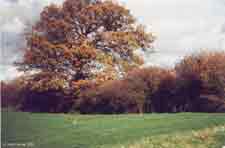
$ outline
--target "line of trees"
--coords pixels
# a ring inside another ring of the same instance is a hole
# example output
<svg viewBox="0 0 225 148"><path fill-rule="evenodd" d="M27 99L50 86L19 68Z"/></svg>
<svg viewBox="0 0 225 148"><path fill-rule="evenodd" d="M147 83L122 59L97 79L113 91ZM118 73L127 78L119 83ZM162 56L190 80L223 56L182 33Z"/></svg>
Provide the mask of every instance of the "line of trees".
<svg viewBox="0 0 225 148"><path fill-rule="evenodd" d="M107 82L99 87L82 92L77 105L79 110L83 113L122 113L126 112L130 113L137 112L141 113L146 112L199 112L225 112L225 53L223 52L213 53L203 52L198 54L185 57L181 62L176 65L175 69L169 70L157 67L152 67L134 70L131 72L122 80Z"/></svg>
<svg viewBox="0 0 225 148"><path fill-rule="evenodd" d="M67 95L52 91L41 92L31 88L29 85L24 85L24 78L19 78L7 84L3 83L2 87L3 101L2 105L15 107L20 110L35 112L78 112L86 114L97 113L105 113L109 114L114 113L144 113L157 112L161 113L166 112L225 112L225 52L219 52L211 53L207 52L203 52L198 54L185 57L182 61L177 64L174 69L165 69L157 67L137 68L127 73L123 79L117 80L111 80L99 85L92 83L83 83L79 93L73 94L67 92ZM23 88L21 84L25 86Z"/></svg>

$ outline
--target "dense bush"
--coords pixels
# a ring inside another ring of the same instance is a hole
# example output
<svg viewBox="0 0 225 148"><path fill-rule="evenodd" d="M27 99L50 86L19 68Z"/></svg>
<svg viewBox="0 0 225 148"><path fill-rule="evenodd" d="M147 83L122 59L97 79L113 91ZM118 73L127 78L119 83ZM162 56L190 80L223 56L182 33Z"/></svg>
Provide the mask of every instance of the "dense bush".
<svg viewBox="0 0 225 148"><path fill-rule="evenodd" d="M207 109L211 104L211 108L215 108L219 98L220 102L225 102L225 53L223 52L202 52L198 54L185 57L181 62L177 64L175 69L177 74L177 78L182 89L184 90L180 92L187 92L181 95L190 97L189 98L189 105L191 105L191 107L189 107L191 111L207 111ZM213 99L211 98L216 98L218 99L214 99L214 103L212 103ZM201 102L204 97L204 103ZM202 105L207 103L208 101L208 105ZM212 111L212 109L209 109L209 111ZM213 97L208 97L210 96L215 96Z"/></svg>
<svg viewBox="0 0 225 148"><path fill-rule="evenodd" d="M185 58L176 66L176 71L178 76L183 78L186 80L193 79L200 80L202 84L201 85L201 92L209 92L209 91L216 94L220 96L225 96L225 53L223 52L216 52L212 53L208 52L204 52L199 54L190 56Z"/></svg>
<svg viewBox="0 0 225 148"><path fill-rule="evenodd" d="M1 82L1 95L2 107L9 107L17 110L33 112L67 112L70 110L73 103L72 96L67 94L62 91L58 89L53 88L46 90L40 90L34 89L36 86L32 85L38 83L28 83L27 79L31 79L32 78L28 75L25 79L25 77L20 77L12 81L5 82Z"/></svg>
<svg viewBox="0 0 225 148"><path fill-rule="evenodd" d="M53 112L51 113L60 112L67 112L70 110L73 103L73 99L69 92L67 92L65 80L64 82L62 76L59 80L57 74L56 78L54 75L47 73L38 73L33 75L27 76L25 80L23 81L24 87L23 86L24 92L24 98L22 102L21 101L20 109L24 111L39 112ZM51 77L51 79L48 78Z"/></svg>
<svg viewBox="0 0 225 148"><path fill-rule="evenodd" d="M172 102L172 101L170 97L173 95L175 87L175 74L173 71L160 68L156 67L151 67L147 68L137 69L129 73L125 79L125 80L129 82L129 85L133 87L135 86L137 87L133 90L138 90L139 88L139 92L143 91L144 93L145 98L144 102L145 102L144 112L164 112L169 111L170 102Z"/></svg>
<svg viewBox="0 0 225 148"><path fill-rule="evenodd" d="M155 67L151 67L149 68L137 69L127 74L125 78L121 80L111 81L104 84L96 88L85 91L81 93L77 102L75 106L81 113L135 113L140 112L138 113L147 112L168 112L170 104L166 97L171 96L174 90L166 89L167 85L172 85L174 88L175 77L174 73L170 71Z"/></svg>
<svg viewBox="0 0 225 148"><path fill-rule="evenodd" d="M144 96L143 92L138 91L140 90L135 90L134 87L131 87L130 83L127 82L122 80L114 80L116 81L107 82L104 84L94 89L88 90L81 93L78 100L75 105L78 110L82 113L130 113L143 112Z"/></svg>
<svg viewBox="0 0 225 148"><path fill-rule="evenodd" d="M22 79L18 79L8 82L1 81L1 106L4 107L13 107L14 109L18 109L20 107L21 103L22 102L24 97L24 93L23 86L21 84Z"/></svg>
<svg viewBox="0 0 225 148"><path fill-rule="evenodd" d="M71 97L63 96L65 95L60 92L54 91L55 90L49 91L38 92L34 90L27 89L24 95L25 96L20 108L22 111L35 112L46 112L57 113L62 112L66 113L69 112L73 103Z"/></svg>

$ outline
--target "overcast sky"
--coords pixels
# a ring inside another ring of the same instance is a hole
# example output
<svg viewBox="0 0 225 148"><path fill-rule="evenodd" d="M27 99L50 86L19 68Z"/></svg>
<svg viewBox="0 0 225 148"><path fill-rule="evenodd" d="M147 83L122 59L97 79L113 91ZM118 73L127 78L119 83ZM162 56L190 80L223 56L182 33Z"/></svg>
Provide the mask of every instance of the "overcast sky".
<svg viewBox="0 0 225 148"><path fill-rule="evenodd" d="M211 50L225 50L225 0L119 0L129 8L134 16L136 16L139 22L144 24L157 35L157 39L154 45L157 52L151 55L145 55L146 64L151 65L172 66L185 55L198 51L201 49L207 48ZM1 72L0 79L12 78L16 73L15 68L6 66L3 66L11 63L18 57L19 53L15 48L22 46L23 41L21 36L16 35L22 33L26 23L32 23L39 19L39 14L43 7L51 3L52 2L60 4L63 0L0 0L0 32L6 32L8 40L7 45L7 50L5 50L5 59L0 61L0 68ZM2 51L2 45L1 47L1 53Z"/></svg>

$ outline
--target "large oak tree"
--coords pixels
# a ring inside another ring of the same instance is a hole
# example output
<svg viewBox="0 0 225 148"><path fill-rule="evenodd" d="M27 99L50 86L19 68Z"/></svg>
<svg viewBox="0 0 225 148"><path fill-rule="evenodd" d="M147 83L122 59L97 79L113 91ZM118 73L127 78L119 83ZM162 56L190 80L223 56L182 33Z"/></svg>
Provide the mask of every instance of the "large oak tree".
<svg viewBox="0 0 225 148"><path fill-rule="evenodd" d="M27 82L30 88L40 91L59 90L67 90L73 88L79 89L88 84L93 82L99 84L107 80L116 79L124 75L129 70L142 64L143 64L143 59L137 55L135 51L140 49L144 50L151 49L151 44L154 40L152 33L147 33L144 26L137 23L135 19L131 14L129 10L115 2L110 1L92 0L67 0L60 6L53 4L44 8L40 15L40 20L32 26L32 30L26 32L27 45L24 56L23 61L17 64L20 70L25 71L34 71L39 72L28 77Z"/></svg>

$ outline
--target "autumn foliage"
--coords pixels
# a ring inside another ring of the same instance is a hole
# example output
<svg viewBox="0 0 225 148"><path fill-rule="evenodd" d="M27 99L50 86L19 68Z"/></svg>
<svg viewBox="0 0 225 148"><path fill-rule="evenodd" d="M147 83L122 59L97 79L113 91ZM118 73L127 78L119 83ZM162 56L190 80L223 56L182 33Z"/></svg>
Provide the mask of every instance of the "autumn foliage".
<svg viewBox="0 0 225 148"><path fill-rule="evenodd" d="M225 100L225 53L223 52L201 52L201 53L185 57L181 62L176 65L176 68L177 76L181 83L185 86L189 85L190 88L188 93L191 95L191 101L194 108L191 110L200 111L208 111L212 112L218 109L224 104ZM204 103L206 107L202 107ZM207 109L210 108L212 109Z"/></svg>
<svg viewBox="0 0 225 148"><path fill-rule="evenodd" d="M66 0L61 6L52 4L44 8L40 15L40 19L32 26L25 31L27 47L24 50L24 56L22 61L16 63L18 69L29 74L24 81L25 86L30 93L28 102L23 103L30 108L36 108L34 104L50 104L46 105L56 109L50 109L53 112L60 110L57 104L62 104L64 96L69 96L70 100L65 103L71 105L71 100L75 100L80 92L87 88L98 86L107 81L118 79L124 76L126 72L143 64L143 59L134 52L137 50L146 50L150 48L154 38L152 34L146 32L145 27L137 23L135 19L131 14L129 10L117 3L112 1L90 0ZM49 109L36 109L34 110L49 111ZM51 100L52 97L56 99Z"/></svg>
<svg viewBox="0 0 225 148"><path fill-rule="evenodd" d="M140 68L144 63L143 58L137 54L136 50L152 50L152 44L154 41L154 36L146 31L145 26L138 24L128 9L113 1L93 0L66 0L63 4L59 6L53 4L44 8L40 15L40 19L29 29L25 32L27 44L22 61L16 63L18 69L25 72L25 76L8 83L2 83L3 101L3 106L15 106L19 109L24 111L39 112L66 112L75 111L83 113L127 113L160 112L201 111L208 112L220 112L225 110L225 52L219 52L211 53L205 52L185 57L181 62L177 63L174 69L167 69L156 67Z"/></svg>
<svg viewBox="0 0 225 148"><path fill-rule="evenodd" d="M127 75L124 79L120 80L106 82L106 83L96 88L84 91L80 94L78 102L74 105L77 106L81 113L133 113L154 112L158 112L162 109L161 105L159 108L155 108L153 104L158 100L153 99L154 95L159 91L160 85L164 85L165 81L170 79L174 80L174 72L155 67L150 67L152 68L137 69L127 74Z"/></svg>
<svg viewBox="0 0 225 148"><path fill-rule="evenodd" d="M3 105L6 105L5 101L12 106L19 106L21 110L37 112L67 112L74 111L87 114L88 113L124 113L175 112L225 112L225 106L224 87L225 85L224 76L225 64L225 54L222 52L208 53L210 52L204 52L186 57L177 64L174 70L161 68L157 67L139 68L134 69L126 74L124 77L119 80L114 80L110 74L106 70L104 76L97 78L93 81L80 80L75 82L73 89L78 91L66 91L65 87L67 82L63 74L59 80L50 73L40 73L15 80L9 83L2 83L2 89L4 98ZM49 88L47 89L40 89L42 88Z"/></svg>
<svg viewBox="0 0 225 148"><path fill-rule="evenodd" d="M24 94L24 90L22 84L22 80L23 82L22 78L18 78L18 79L8 82L1 81L1 106L4 107L11 107L15 109L18 109L21 105L22 102L25 97Z"/></svg>
<svg viewBox="0 0 225 148"><path fill-rule="evenodd" d="M131 69L143 63L141 59L134 51L140 49L148 49L154 40L153 34L145 32L145 27L136 23L135 18L131 15L129 10L115 2L94 0L66 0L61 7L53 4L44 8L40 15L40 20L33 26L31 31L27 31L26 35L27 41L27 47L25 50L24 58L22 62L16 63L20 70L26 71L39 70L42 76L47 73L52 75L54 79L61 79L63 74L63 79L60 81L67 81L70 88L74 88L72 85L81 80L89 81L101 76L105 76L100 72L110 68L114 76L110 79L116 79L119 77L116 73L122 73L128 70L125 66ZM46 88L40 88L43 89L48 89L48 85ZM52 81L49 76L49 81ZM36 82L41 84L41 81Z"/></svg>
<svg viewBox="0 0 225 148"><path fill-rule="evenodd" d="M141 68L136 69L130 72L121 80L107 82L99 87L87 90L82 92L76 104L78 110L82 113L117 113L150 112L186 112L184 111L193 112L225 112L225 99L224 95L225 75L225 54L222 52L208 53L210 52L202 52L198 54L185 57L181 62L177 64L175 70L169 70L157 67Z"/></svg>
<svg viewBox="0 0 225 148"><path fill-rule="evenodd" d="M194 55L187 57L181 62L176 66L176 70L179 77L183 77L185 79L193 78L197 80L201 81L201 92L203 93L207 93L207 91L210 91L211 93L215 93L221 96L224 96L225 94L225 53L223 52L215 52L217 53L209 52L203 52L200 54Z"/></svg>

